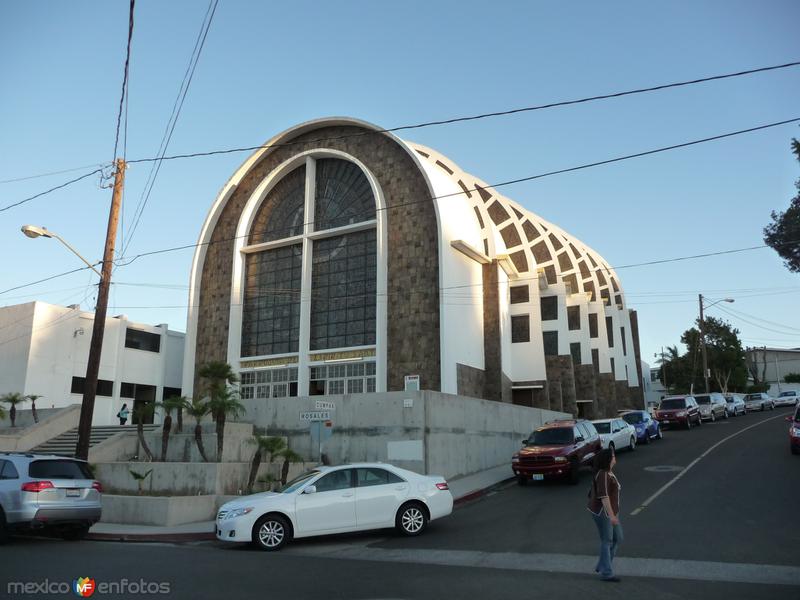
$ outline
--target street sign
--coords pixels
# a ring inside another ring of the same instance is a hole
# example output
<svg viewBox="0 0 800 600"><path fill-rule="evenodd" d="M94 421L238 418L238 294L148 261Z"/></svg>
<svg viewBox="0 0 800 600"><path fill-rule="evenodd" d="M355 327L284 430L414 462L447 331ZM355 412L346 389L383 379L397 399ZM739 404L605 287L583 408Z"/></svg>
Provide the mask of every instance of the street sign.
<svg viewBox="0 0 800 600"><path fill-rule="evenodd" d="M404 391L420 391L420 375L406 375L404 378Z"/></svg>
<svg viewBox="0 0 800 600"><path fill-rule="evenodd" d="M300 421L326 421L331 420L331 415L330 411L301 411L300 414Z"/></svg>
<svg viewBox="0 0 800 600"><path fill-rule="evenodd" d="M328 410L335 411L336 407L334 402L330 401L320 400L316 400L315 405L316 410Z"/></svg>

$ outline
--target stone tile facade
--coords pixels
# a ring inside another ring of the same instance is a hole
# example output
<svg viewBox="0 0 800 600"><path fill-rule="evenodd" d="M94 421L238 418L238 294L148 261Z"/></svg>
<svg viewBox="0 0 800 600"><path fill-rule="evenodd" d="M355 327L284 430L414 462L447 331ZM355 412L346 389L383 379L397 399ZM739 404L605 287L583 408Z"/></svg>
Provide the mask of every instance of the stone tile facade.
<svg viewBox="0 0 800 600"><path fill-rule="evenodd" d="M483 398L486 379L484 370L457 363L457 385L458 395L468 396L474 398Z"/></svg>

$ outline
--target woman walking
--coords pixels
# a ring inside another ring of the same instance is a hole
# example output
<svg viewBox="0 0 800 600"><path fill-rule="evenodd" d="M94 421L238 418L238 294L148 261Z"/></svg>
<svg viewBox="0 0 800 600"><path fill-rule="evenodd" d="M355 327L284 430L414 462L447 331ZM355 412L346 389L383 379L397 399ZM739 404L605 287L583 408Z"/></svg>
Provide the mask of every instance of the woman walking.
<svg viewBox="0 0 800 600"><path fill-rule="evenodd" d="M120 421L120 425L125 425L129 416L130 412L127 407L127 403L124 403L121 409L117 415Z"/></svg>
<svg viewBox="0 0 800 600"><path fill-rule="evenodd" d="M588 509L592 513L600 538L600 550L598 562L595 571L599 573L603 581L620 582L619 578L614 575L612 565L618 546L623 541L623 533L619 518L619 501L621 486L613 472L616 461L614 452L610 449L602 449L595 458L594 467L594 475L589 497Z"/></svg>

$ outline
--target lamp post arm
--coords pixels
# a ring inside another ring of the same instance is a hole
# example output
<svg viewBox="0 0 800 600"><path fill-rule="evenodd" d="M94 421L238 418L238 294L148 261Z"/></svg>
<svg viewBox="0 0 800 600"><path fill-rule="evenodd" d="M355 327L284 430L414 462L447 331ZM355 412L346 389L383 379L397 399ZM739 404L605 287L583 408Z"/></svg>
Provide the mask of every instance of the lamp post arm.
<svg viewBox="0 0 800 600"><path fill-rule="evenodd" d="M102 275L94 266L94 265L81 255L78 251L59 235L51 231L46 232L52 237L58 240L82 261L98 275L102 280Z"/></svg>

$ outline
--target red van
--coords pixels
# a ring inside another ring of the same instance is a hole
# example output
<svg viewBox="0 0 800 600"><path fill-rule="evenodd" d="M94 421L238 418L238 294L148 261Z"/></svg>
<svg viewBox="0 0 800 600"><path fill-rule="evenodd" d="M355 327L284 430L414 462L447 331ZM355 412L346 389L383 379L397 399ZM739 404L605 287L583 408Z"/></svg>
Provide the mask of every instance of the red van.
<svg viewBox="0 0 800 600"><path fill-rule="evenodd" d="M693 396L670 396L662 400L656 412L656 419L664 426L682 426L690 429L693 424L698 425L702 425L702 416L698 405Z"/></svg>

